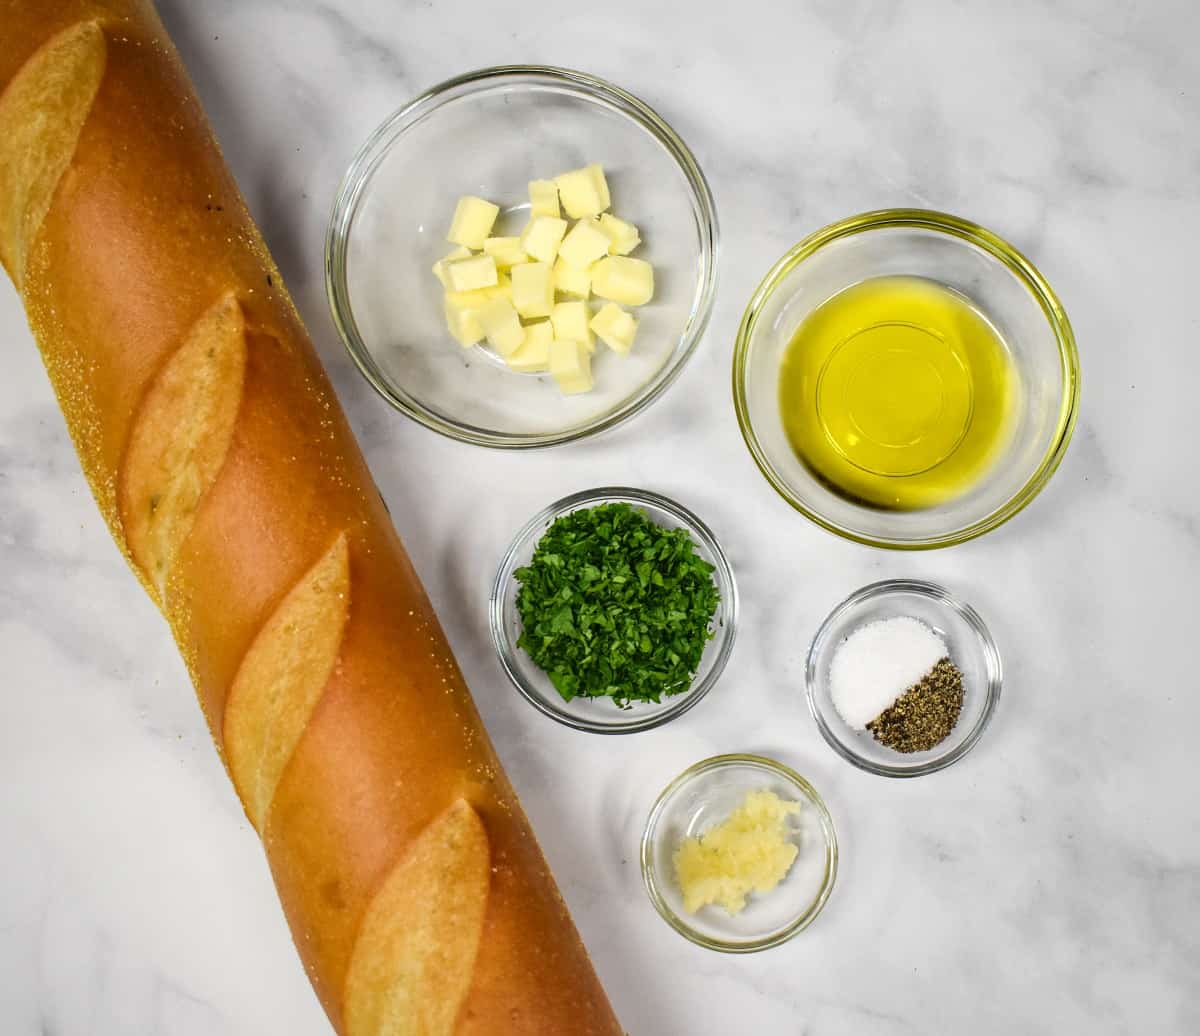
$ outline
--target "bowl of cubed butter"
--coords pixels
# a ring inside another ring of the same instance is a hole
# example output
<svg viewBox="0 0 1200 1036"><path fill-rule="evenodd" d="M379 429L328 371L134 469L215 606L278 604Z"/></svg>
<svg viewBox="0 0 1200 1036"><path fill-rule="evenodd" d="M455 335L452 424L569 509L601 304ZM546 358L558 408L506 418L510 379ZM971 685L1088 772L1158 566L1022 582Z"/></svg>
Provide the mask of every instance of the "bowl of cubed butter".
<svg viewBox="0 0 1200 1036"><path fill-rule="evenodd" d="M326 241L326 284L334 321L354 362L375 389L395 408L435 431L466 442L498 448L543 448L603 431L643 410L669 386L699 343L713 304L718 229L711 192L690 150L661 117L643 102L612 84L578 72L542 66L508 66L471 73L441 84L392 114L357 153L337 195Z"/></svg>

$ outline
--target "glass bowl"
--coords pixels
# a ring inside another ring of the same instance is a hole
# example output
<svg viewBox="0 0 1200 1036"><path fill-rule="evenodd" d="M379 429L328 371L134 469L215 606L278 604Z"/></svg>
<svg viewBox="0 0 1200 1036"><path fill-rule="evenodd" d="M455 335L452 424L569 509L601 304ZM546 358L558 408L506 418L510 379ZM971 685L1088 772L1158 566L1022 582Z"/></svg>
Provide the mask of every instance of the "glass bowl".
<svg viewBox="0 0 1200 1036"><path fill-rule="evenodd" d="M533 517L519 532L501 560L493 586L489 607L492 637L504 669L520 693L542 713L568 726L593 733L624 734L655 728L693 708L718 680L732 651L738 611L738 596L732 568L713 534L701 520L685 508L663 496L643 490L609 487L584 491L557 501ZM577 510L616 501L631 504L660 526L687 529L696 547L696 553L715 567L712 575L721 598L713 622L714 635L705 647L690 689L658 702L635 702L622 709L608 699L577 698L567 703L542 671L517 643L523 627L516 605L518 585L513 572L529 562L543 533L556 518Z"/></svg>
<svg viewBox="0 0 1200 1036"><path fill-rule="evenodd" d="M1028 505L1057 468L1069 443L1077 415L1079 370L1073 334L1062 306L1040 273L1013 247L983 228L953 216L922 210L889 210L858 215L825 228L802 241L776 264L753 295L738 332L733 363L733 388L738 421L753 458L768 481L793 507L824 528L854 541L886 548L923 549L956 544L992 530ZM787 346L804 317L838 292L870 278L899 275L928 278L961 294L990 321L1008 348L1017 377L1018 408L1009 445L977 483L963 494L935 507L905 512L880 509L853 502L821 482L796 455L786 437L778 400L780 363Z"/></svg>
<svg viewBox="0 0 1200 1036"><path fill-rule="evenodd" d="M959 760L976 744L989 723L1001 691L1002 676L1001 659L996 645L978 612L936 584L913 580L890 580L864 586L838 605L820 627L810 647L806 669L806 691L810 709L824 738L837 753L862 770L888 777L916 777L939 770ZM877 742L869 731L852 728L843 720L833 703L830 686L830 666L836 650L852 632L866 623L900 616L911 616L925 623L945 640L950 658L963 674L964 698L958 721L946 739L928 752L901 754Z"/></svg>
<svg viewBox="0 0 1200 1036"><path fill-rule="evenodd" d="M717 224L710 190L692 154L673 130L648 105L617 87L579 72L540 66L510 66L482 70L444 82L398 110L372 134L352 162L337 195L326 239L326 285L334 321L351 356L368 381L391 405L427 427L464 442L503 448L542 447L577 439L611 427L648 406L674 380L697 345L710 315L715 287ZM611 186L614 212L638 224L645 242L636 253L656 269L656 298L637 312L640 323L636 347L623 359L603 347L594 360L595 390L564 397L548 376L516 374L483 345L463 350L446 331L441 290L430 268L453 248L444 238L458 196L476 194L503 206L495 234L517 234L529 218L528 182L592 163L603 164Z"/></svg>
<svg viewBox="0 0 1200 1036"><path fill-rule="evenodd" d="M781 763L756 755L732 754L713 757L693 765L668 785L651 810L641 842L641 868L647 892L659 913L677 932L701 946L724 952L748 953L779 945L810 925L827 902L835 882L838 863L838 847L832 820L824 802L808 781ZM743 911L733 917L717 906L707 906L692 914L686 913L674 875L673 855L680 842L724 820L740 803L747 791L771 790L782 798L802 802L795 837L799 852L785 879L768 895L751 894Z"/></svg>

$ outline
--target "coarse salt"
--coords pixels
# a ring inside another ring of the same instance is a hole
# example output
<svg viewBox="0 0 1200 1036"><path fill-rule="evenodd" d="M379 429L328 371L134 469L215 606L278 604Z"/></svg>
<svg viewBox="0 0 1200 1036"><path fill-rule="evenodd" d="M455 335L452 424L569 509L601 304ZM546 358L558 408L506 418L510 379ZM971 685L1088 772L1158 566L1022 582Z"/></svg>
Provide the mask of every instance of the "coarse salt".
<svg viewBox="0 0 1200 1036"><path fill-rule="evenodd" d="M853 728L862 729L893 704L906 691L921 680L948 653L944 640L921 620L902 616L867 623L850 634L835 652L830 668L830 687L833 704L845 722Z"/></svg>

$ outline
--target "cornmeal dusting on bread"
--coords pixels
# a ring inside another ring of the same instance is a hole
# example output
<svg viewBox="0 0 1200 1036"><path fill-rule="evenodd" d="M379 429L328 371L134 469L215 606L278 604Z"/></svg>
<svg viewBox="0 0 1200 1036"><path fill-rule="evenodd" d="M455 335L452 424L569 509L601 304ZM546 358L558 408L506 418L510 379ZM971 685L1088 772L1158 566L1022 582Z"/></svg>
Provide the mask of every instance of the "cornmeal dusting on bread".
<svg viewBox="0 0 1200 1036"><path fill-rule="evenodd" d="M42 357L86 478L89 483L101 514L122 553L132 563L117 505L117 475L104 461L101 450L103 417L88 386L94 371L94 363L70 342L62 327L59 315L44 291L32 292L30 285L46 285L48 281L42 270L46 264L44 245L34 244L27 263L24 300L27 319L36 339L42 346ZM150 593L153 589L138 566L133 569ZM45 348L46 342L59 343L56 349Z"/></svg>

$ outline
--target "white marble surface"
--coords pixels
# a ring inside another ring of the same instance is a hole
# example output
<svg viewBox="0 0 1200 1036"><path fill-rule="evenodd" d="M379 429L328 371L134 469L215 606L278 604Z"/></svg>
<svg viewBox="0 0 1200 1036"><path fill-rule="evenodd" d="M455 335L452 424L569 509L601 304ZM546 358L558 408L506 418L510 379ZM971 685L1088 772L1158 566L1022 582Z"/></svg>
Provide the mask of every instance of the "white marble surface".
<svg viewBox="0 0 1200 1036"><path fill-rule="evenodd" d="M1200 1030L1200 816L1195 789L1200 703L1194 645L1200 558L1196 238L1200 230L1200 8L1191 0L1135 4L1104 2L610 2L551 16L514 4L391 3L385 0L161 0L236 172L319 345L622 1020L634 1036L706 1036L759 1030L815 1036L940 1033L1194 1033ZM330 1031L292 951L260 850L219 765L165 628L112 547L88 493L12 291L0 288L0 659L0 1029L11 1036L317 1036ZM320 278L323 225L341 171L364 134L409 95L463 69L522 60L591 69L642 95L681 131L710 177L724 229L721 284L710 332L684 377L646 416L593 443L539 455L484 453L440 439L392 413L352 372L328 320ZM1064 467L1030 510L982 541L921 557L873 551L837 540L798 519L761 481L738 436L727 389L731 343L744 301L767 266L803 233L854 211L901 203L949 209L990 225L1029 253L1059 290L1077 330L1084 372L1083 417ZM660 489L700 511L730 549L745 599L740 638L726 677L699 709L651 735L603 740L561 729L523 705L505 683L487 637L484 603L495 560L511 533L535 509L569 491L608 482ZM801 769L827 797L844 851L838 886L819 922L785 947L742 959L688 945L657 918L641 890L635 847L652 796L683 766L712 753L765 750ZM975 752L949 771L908 783L853 771L823 744L800 698L802 651L826 609L862 582L902 574L942 580L977 605L1000 641L1008 677L995 723Z"/></svg>

